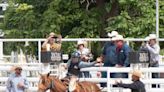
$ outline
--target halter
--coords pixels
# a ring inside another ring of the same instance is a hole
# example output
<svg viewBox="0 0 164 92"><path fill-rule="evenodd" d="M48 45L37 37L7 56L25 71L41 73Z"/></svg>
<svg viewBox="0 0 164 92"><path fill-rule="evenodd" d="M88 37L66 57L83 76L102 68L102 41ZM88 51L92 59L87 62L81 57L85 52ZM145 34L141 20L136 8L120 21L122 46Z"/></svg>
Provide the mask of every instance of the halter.
<svg viewBox="0 0 164 92"><path fill-rule="evenodd" d="M56 87L53 85L55 85L53 81L51 79L51 81L50 85L46 88L46 92L48 89L52 89Z"/></svg>

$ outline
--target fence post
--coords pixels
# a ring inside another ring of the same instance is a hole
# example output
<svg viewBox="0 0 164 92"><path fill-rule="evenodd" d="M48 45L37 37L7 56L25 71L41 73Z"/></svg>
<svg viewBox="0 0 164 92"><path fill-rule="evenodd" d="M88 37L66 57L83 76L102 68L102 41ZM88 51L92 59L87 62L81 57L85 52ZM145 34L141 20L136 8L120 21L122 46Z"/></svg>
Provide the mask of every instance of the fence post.
<svg viewBox="0 0 164 92"><path fill-rule="evenodd" d="M108 66L107 71L107 92L110 92L110 85L111 87L110 82L110 71L108 70L110 70Z"/></svg>
<svg viewBox="0 0 164 92"><path fill-rule="evenodd" d="M41 63L41 41L39 39L38 44L38 62Z"/></svg>

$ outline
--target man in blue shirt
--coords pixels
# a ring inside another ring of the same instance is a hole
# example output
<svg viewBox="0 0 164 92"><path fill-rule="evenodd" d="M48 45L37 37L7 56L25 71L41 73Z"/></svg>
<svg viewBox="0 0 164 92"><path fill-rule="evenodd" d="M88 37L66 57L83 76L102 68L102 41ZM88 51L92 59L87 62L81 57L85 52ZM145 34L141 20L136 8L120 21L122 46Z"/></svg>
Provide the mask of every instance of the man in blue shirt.
<svg viewBox="0 0 164 92"><path fill-rule="evenodd" d="M22 71L22 68L20 66L16 66L15 69L15 73L11 74L9 78L8 77L6 92L24 92L26 88L27 89L29 86L29 84L26 78L21 75Z"/></svg>

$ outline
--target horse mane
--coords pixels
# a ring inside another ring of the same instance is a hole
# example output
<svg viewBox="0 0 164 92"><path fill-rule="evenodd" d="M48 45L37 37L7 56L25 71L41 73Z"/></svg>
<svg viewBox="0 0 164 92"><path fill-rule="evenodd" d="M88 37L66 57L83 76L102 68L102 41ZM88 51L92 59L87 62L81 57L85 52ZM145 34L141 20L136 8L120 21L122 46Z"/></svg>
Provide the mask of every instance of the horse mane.
<svg viewBox="0 0 164 92"><path fill-rule="evenodd" d="M58 77L55 76L51 76L47 74L48 75L41 75L41 78L40 78L42 81L38 86L40 90L46 90L47 88L51 90L51 92L64 92L68 89L67 88ZM46 83L47 81L47 85Z"/></svg>

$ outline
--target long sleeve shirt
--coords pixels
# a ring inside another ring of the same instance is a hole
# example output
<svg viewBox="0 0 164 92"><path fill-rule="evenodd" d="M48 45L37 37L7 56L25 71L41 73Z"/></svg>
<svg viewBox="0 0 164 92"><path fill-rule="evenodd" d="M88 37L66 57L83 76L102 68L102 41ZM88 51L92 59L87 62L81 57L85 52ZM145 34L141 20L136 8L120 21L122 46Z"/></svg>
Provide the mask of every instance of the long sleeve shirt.
<svg viewBox="0 0 164 92"><path fill-rule="evenodd" d="M13 75L12 73L8 79L7 84L6 92L24 92L26 88L27 89L29 87L29 83L26 78L20 75L21 76L16 76L15 72ZM21 88L18 88L17 85L21 82L25 83L23 84L25 85Z"/></svg>
<svg viewBox="0 0 164 92"><path fill-rule="evenodd" d="M160 58L159 57L160 48L158 44L156 44L152 46L151 47L148 43L146 46L150 53L150 61L153 62L158 62Z"/></svg>
<svg viewBox="0 0 164 92"><path fill-rule="evenodd" d="M118 83L117 85L120 87L127 88L131 89L131 92L146 92L145 87L145 86L142 82L138 80L139 81L134 81L134 82L130 84Z"/></svg>
<svg viewBox="0 0 164 92"><path fill-rule="evenodd" d="M94 66L96 64L95 60L94 62L86 62L80 61L78 65L79 68L82 68ZM67 67L69 67L71 63L71 61L70 59L67 63Z"/></svg>
<svg viewBox="0 0 164 92"><path fill-rule="evenodd" d="M91 52L88 48L84 48L81 50L78 49L76 52L77 52L81 55L84 55L90 58L88 59L91 60L93 59L93 56Z"/></svg>

